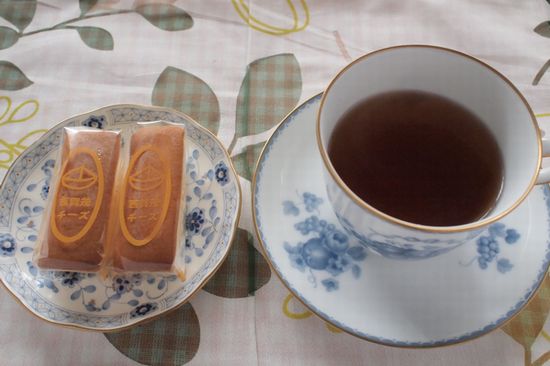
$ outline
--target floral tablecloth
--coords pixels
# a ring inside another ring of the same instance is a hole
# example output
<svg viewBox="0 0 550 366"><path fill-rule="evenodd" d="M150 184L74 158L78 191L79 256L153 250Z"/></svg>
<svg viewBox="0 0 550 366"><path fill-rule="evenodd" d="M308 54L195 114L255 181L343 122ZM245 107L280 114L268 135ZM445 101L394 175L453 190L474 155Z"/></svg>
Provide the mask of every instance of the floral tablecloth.
<svg viewBox="0 0 550 366"><path fill-rule="evenodd" d="M100 334L61 328L35 319L4 290L0 289L0 365L133 365L137 363L161 365L336 365L543 365L550 357L550 325L547 320L550 307L550 282L547 278L533 301L510 324L478 339L451 347L423 350L396 349L362 341L323 322L294 299L269 268L258 249L250 209L250 181L259 151L280 119L302 101L321 91L338 69L363 53L392 45L411 43L433 44L458 49L482 59L508 76L529 100L543 127L550 127L550 39L550 1L546 0L367 0L363 1L299 0L182 0L178 1L126 0L1 0L0 5L0 179L17 156L50 127L69 116L109 104L130 103L168 106L187 113L214 132L228 148L241 178L244 210L229 259L207 285L186 305L154 321L120 333Z"/></svg>

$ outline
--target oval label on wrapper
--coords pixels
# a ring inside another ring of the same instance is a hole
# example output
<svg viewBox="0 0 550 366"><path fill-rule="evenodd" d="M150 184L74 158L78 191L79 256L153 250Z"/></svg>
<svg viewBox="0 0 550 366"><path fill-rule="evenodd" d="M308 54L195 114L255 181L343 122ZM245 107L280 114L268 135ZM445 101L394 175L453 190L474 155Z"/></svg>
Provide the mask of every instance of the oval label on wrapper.
<svg viewBox="0 0 550 366"><path fill-rule="evenodd" d="M125 177L119 205L119 219L122 233L128 242L136 246L143 246L150 242L159 232L166 217L170 201L171 187L171 175L170 166L158 149L150 144L141 147L131 155L128 171Z"/></svg>
<svg viewBox="0 0 550 366"><path fill-rule="evenodd" d="M80 147L71 151L61 170L61 177L59 187L53 202L53 210L50 220L51 229L54 236L62 243L70 244L84 237L96 220L104 194L104 179L101 161L94 150L84 147Z"/></svg>

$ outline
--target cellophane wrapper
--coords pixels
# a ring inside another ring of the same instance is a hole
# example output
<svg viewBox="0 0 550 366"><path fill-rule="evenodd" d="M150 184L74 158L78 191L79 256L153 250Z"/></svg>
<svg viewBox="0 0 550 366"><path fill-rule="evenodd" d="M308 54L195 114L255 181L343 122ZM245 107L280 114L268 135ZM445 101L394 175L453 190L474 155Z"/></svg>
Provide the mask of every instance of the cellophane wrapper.
<svg viewBox="0 0 550 366"><path fill-rule="evenodd" d="M53 171L44 214L32 260L40 269L82 272L97 272L106 262L106 253L107 229L112 203L115 198L115 179L120 157L121 135L119 131L109 131L85 127L64 127L62 134L62 141Z"/></svg>

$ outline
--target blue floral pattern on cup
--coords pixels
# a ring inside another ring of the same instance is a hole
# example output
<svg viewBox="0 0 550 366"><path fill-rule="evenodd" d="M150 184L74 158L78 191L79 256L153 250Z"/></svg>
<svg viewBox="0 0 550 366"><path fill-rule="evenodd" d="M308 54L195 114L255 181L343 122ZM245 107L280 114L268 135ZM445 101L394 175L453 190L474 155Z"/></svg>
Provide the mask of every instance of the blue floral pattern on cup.
<svg viewBox="0 0 550 366"><path fill-rule="evenodd" d="M312 215L294 224L294 228L304 237L304 240L292 245L286 241L283 246L288 254L292 266L302 272L308 272L308 279L316 288L319 278L323 278L320 282L328 292L338 291L340 285L337 277L346 272L350 272L354 278L359 278L361 274L361 268L357 263L362 261L368 256L363 246L350 244L348 236L333 224L321 219L316 215ZM318 206L322 204L323 200L314 194L306 191L300 196L302 200L298 203L288 200L282 202L284 215L297 216L301 213L298 206L303 206L306 212L318 211Z"/></svg>
<svg viewBox="0 0 550 366"><path fill-rule="evenodd" d="M434 238L426 239L422 239L412 236L404 236L395 234L389 235L377 232L372 228L369 229L370 233L366 235L357 231L354 227L346 218L342 217L335 213L342 227L363 245L379 253L388 258L406 260L428 259L446 253L464 243L462 240L444 239L445 240ZM481 232L476 230L468 233L466 238L468 241L478 236Z"/></svg>

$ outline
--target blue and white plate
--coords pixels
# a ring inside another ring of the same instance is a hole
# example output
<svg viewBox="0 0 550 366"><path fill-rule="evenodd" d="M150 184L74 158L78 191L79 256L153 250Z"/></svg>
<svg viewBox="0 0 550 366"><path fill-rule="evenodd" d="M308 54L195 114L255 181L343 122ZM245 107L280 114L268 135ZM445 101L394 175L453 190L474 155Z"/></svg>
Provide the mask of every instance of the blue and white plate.
<svg viewBox="0 0 550 366"><path fill-rule="evenodd" d="M330 206L322 176L322 163L315 140L315 120L320 100L319 94L297 108L282 122L268 142L259 160L253 187L253 209L256 228L266 256L287 288L312 311L338 328L364 339L383 344L406 347L431 347L457 343L480 336L500 326L523 308L542 282L550 260L550 189L546 186L537 186L524 203L502 221L487 228L480 237L446 254L423 260L398 260L385 258L370 251L344 232Z"/></svg>
<svg viewBox="0 0 550 366"><path fill-rule="evenodd" d="M166 312L184 303L205 284L225 259L238 223L241 203L241 193L237 175L225 149L215 136L185 115L169 109L132 105L113 105L68 119L53 128L18 157L7 173L0 189L0 281L29 310L42 319L59 324L101 331L110 331L128 327ZM30 261L43 215L53 169L59 148L61 132L64 126L87 126L104 129L130 130L139 122L156 120L186 123L186 214L181 224L186 227L185 249L186 279L183 283L175 276L136 274L104 279L97 275L72 272L39 271Z"/></svg>

